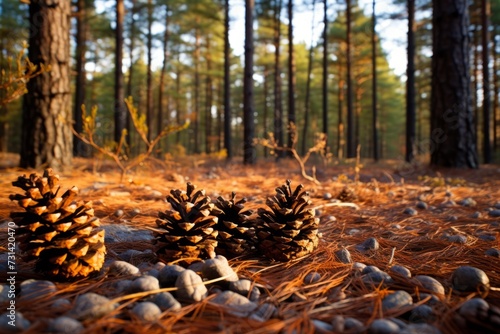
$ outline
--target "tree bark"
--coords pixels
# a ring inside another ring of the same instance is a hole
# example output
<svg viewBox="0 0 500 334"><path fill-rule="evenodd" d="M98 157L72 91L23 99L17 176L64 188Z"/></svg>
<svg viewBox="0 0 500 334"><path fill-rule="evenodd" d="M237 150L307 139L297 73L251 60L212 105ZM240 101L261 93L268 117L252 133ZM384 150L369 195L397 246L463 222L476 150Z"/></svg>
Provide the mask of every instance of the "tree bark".
<svg viewBox="0 0 500 334"><path fill-rule="evenodd" d="M406 97L406 151L405 160L410 163L414 160L415 156L414 148L416 135L416 131L415 127L416 123L415 89L415 13L415 0L407 0L408 22L407 68Z"/></svg>
<svg viewBox="0 0 500 334"><path fill-rule="evenodd" d="M323 36L323 79L322 85L323 93L322 91L323 105L323 132L325 135L328 143L328 89L328 20L327 11L328 7L327 4L327 0L324 0L324 6L323 21L324 25ZM310 56L310 61L312 61L312 53ZM310 81L310 73L308 79ZM311 52L312 50L312 42L311 45ZM325 144L325 151L327 148ZM303 147L304 151L305 153L305 147Z"/></svg>
<svg viewBox="0 0 500 334"><path fill-rule="evenodd" d="M433 0L433 46L432 69L431 118L431 162L432 166L453 167L462 167L477 168L478 164L473 113L471 102L469 52L469 37L468 33L469 23L468 0Z"/></svg>
<svg viewBox="0 0 500 334"><path fill-rule="evenodd" d="M128 72L128 77L126 95L128 97L133 95L132 88L134 69L134 62L135 62L133 53L135 49L135 39L136 25L135 14L137 10L136 0L131 0L132 5L131 10L131 16L129 37L130 41L129 46L129 52L130 64ZM126 118L126 127L128 134L127 138L127 143L130 148L131 146L132 131L131 117L129 113L127 113Z"/></svg>
<svg viewBox="0 0 500 334"><path fill-rule="evenodd" d="M288 62L288 124L294 123L296 125L295 97L296 94L295 89L296 84L295 69L294 45L293 36L293 0L288 0L288 16L289 20L288 29L288 57L289 55ZM294 135L290 130L288 133L288 147L292 148L294 139L293 140ZM291 151L289 156L292 156Z"/></svg>
<svg viewBox="0 0 500 334"><path fill-rule="evenodd" d="M231 121L232 119L231 114L230 97L231 99L230 68L230 52L229 31L230 27L229 6L229 0L225 0L225 25L224 36L225 40L224 45L224 147L226 150L227 158L228 160L232 159L233 155L231 144Z"/></svg>
<svg viewBox="0 0 500 334"><path fill-rule="evenodd" d="M483 152L483 157L484 163L492 163L491 150L490 121L491 115L490 81L489 64L489 28L490 4L488 0L482 0L481 4L482 8L481 10L482 32L482 41L483 85Z"/></svg>
<svg viewBox="0 0 500 334"><path fill-rule="evenodd" d="M269 91L269 85L268 81L269 75L269 67L266 63L266 65L264 65L264 71L263 76L264 74L263 83L264 102L263 111L263 130L262 137L265 138L268 134L268 115L269 105L268 107L269 94L268 89ZM268 148L264 146L264 157L268 158Z"/></svg>
<svg viewBox="0 0 500 334"><path fill-rule="evenodd" d="M70 27L71 5L69 1L63 1L31 0L29 7L29 17L30 29L28 53L30 61L37 65L43 64L51 67L51 71L31 79L27 85L28 92L24 97L21 137L20 167L27 168L51 167L60 170L71 165L73 144L71 128L72 117L71 106L70 77Z"/></svg>
<svg viewBox="0 0 500 334"><path fill-rule="evenodd" d="M342 159L344 155L344 126L343 115L344 89L345 83L343 77L343 65L340 59L338 59L338 78L339 76L338 85L338 120L337 143L337 155L338 159Z"/></svg>
<svg viewBox="0 0 500 334"><path fill-rule="evenodd" d="M372 127L373 153L373 157L376 162L380 159L379 142L379 137L378 110L377 87L377 45L376 22L376 0L373 0L372 5L372 59Z"/></svg>
<svg viewBox="0 0 500 334"><path fill-rule="evenodd" d="M151 142L154 136L153 130L154 124L153 95L152 86L153 85L152 62L152 40L153 8L152 0L148 0L147 7L147 28L148 26L147 35L147 74L146 101L147 123L148 127L147 138Z"/></svg>
<svg viewBox="0 0 500 334"><path fill-rule="evenodd" d="M498 27L494 27L492 36L493 66L493 81L494 87L493 110L493 145L495 152L498 148L498 144L499 130L498 132L499 121L498 117L499 117L500 100L499 93L500 95L499 82L499 78L498 71L500 70L499 61L500 56L497 51L497 43L496 39L498 30Z"/></svg>
<svg viewBox="0 0 500 334"><path fill-rule="evenodd" d="M282 88L280 60L281 29L281 15L282 0L278 0L276 3L275 14L275 23L274 40L275 54L274 83L274 93L275 97L274 102L274 137L278 144L279 145L284 145L283 124ZM283 157L283 152L281 151L276 152L278 158Z"/></svg>
<svg viewBox="0 0 500 334"><path fill-rule="evenodd" d="M124 101L124 81L122 69L123 57L123 23L125 14L124 1L122 0L116 0L116 10L115 47L115 111L114 115L115 123L114 140L119 143L123 131L126 127L127 112Z"/></svg>
<svg viewBox="0 0 500 334"><path fill-rule="evenodd" d="M243 117L244 133L244 137L243 158L244 164L254 164L256 160L254 142L253 144L255 130L254 117L253 74L253 57L254 53L253 36L253 18L254 0L245 0L245 55L244 78L244 113Z"/></svg>
<svg viewBox="0 0 500 334"><path fill-rule="evenodd" d="M212 69L211 52L211 43L210 38L211 37L207 36L206 41L206 61L207 71L206 78L205 111L205 153L209 154L213 151L212 138L212 114L211 114L213 102L213 86L211 73Z"/></svg>
<svg viewBox="0 0 500 334"><path fill-rule="evenodd" d="M85 0L77 0L76 27L76 56L75 54L76 62L75 70L76 74L74 112L73 111L74 118L74 129L79 133L83 132L82 112L81 108L85 101L86 72L85 68L86 40L87 25ZM74 156L87 156L89 151L88 146L75 136L73 138L73 152Z"/></svg>
<svg viewBox="0 0 500 334"><path fill-rule="evenodd" d="M346 0L346 51L347 83L347 158L354 158L356 154L355 120L354 113L355 113L353 104L352 69L352 33L351 4L351 0Z"/></svg>
<svg viewBox="0 0 500 334"><path fill-rule="evenodd" d="M165 7L165 24L163 40L163 60L162 67L160 73L159 83L158 98L158 116L157 133L160 134L164 127L164 107L163 109L164 94L165 78L167 69L168 61L168 53L169 31L169 8L167 4ZM160 141L158 144L158 150L162 148L161 146L162 142ZM167 111L168 107L169 100L167 100Z"/></svg>
<svg viewBox="0 0 500 334"><path fill-rule="evenodd" d="M195 30L195 38L194 61L194 110L193 121L194 135L193 133L194 140L194 144L193 153L197 154L201 153L200 148L199 137L199 107L200 75L199 71L200 55L200 42L201 38L198 26Z"/></svg>

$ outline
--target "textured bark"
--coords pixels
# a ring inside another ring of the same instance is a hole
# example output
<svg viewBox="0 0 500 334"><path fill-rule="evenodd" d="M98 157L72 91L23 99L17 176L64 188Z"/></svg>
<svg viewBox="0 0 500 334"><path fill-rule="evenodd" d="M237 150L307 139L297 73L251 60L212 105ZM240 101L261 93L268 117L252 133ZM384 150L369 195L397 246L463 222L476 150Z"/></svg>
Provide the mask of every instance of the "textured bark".
<svg viewBox="0 0 500 334"><path fill-rule="evenodd" d="M253 20L254 0L245 0L245 55L244 78L244 85L243 89L244 97L244 113L243 117L244 133L244 137L243 158L244 164L254 164L256 159L255 148L253 143L255 130L254 117L253 67L254 44L253 43Z"/></svg>
<svg viewBox="0 0 500 334"><path fill-rule="evenodd" d="M194 97L193 106L194 110L192 119L193 123L194 133L193 135L194 139L194 146L193 153L197 154L201 153L200 148L199 139L200 135L199 126L199 109L200 76L199 69L201 44L200 43L201 40L199 28L195 28L195 46L193 58L194 64Z"/></svg>
<svg viewBox="0 0 500 334"><path fill-rule="evenodd" d="M212 114L211 114L213 102L213 85L211 73L212 69L211 51L211 43L210 38L211 37L207 36L206 47L206 60L207 72L205 80L205 130L205 153L210 154L213 150L212 125Z"/></svg>
<svg viewBox="0 0 500 334"><path fill-rule="evenodd" d="M351 30L352 26L351 13L351 0L346 0L346 48L347 86L347 158L354 158L356 155L356 145L354 107L353 103L352 62L352 34Z"/></svg>
<svg viewBox="0 0 500 334"><path fill-rule="evenodd" d="M135 61L134 56L135 45L136 33L136 21L134 15L137 11L136 0L131 0L132 7L131 8L131 15L129 37L130 42L129 43L129 53L130 65L128 71L128 77L126 93L126 97L132 96L132 87L134 71L134 65ZM126 120L126 128L128 132L127 141L128 146L131 147L132 128L131 117L129 113L127 113Z"/></svg>
<svg viewBox="0 0 500 334"><path fill-rule="evenodd" d="M489 28L490 4L488 0L482 0L481 4L482 38L482 54L483 72L482 70L483 78L483 120L483 155L484 163L491 163L492 158L491 153L490 125L491 111L490 84L489 61Z"/></svg>
<svg viewBox="0 0 500 334"><path fill-rule="evenodd" d="M269 108L268 104L269 96L269 85L268 81L269 75L269 67L266 63L264 66L264 71L263 76L264 74L263 83L264 102L263 111L263 118L262 137L265 138L268 134L269 131L268 126L268 113ZM269 151L267 147L264 147L264 157L268 158L268 155Z"/></svg>
<svg viewBox="0 0 500 334"><path fill-rule="evenodd" d="M153 5L152 0L148 0L147 9L148 16L147 23L148 28L147 33L147 70L146 105L147 121L148 129L147 136L149 141L152 141L154 137L154 122L153 89L152 56L152 41L153 37L152 35L153 13Z"/></svg>
<svg viewBox="0 0 500 334"><path fill-rule="evenodd" d="M230 100L231 94L230 90L231 86L230 79L230 52L229 31L230 27L229 22L230 22L229 9L229 0L225 0L225 24L224 35L225 39L224 46L224 148L226 149L227 159L230 160L233 156L231 144L231 111Z"/></svg>
<svg viewBox="0 0 500 334"><path fill-rule="evenodd" d="M433 0L433 42L431 112L431 164L435 166L454 167L467 167L478 168L477 150L475 140L475 132L471 102L469 52L469 38L468 34L469 16L467 0Z"/></svg>
<svg viewBox="0 0 500 334"><path fill-rule="evenodd" d="M169 37L169 7L165 5L165 27L163 39L163 60L162 67L160 73L158 95L158 112L157 133L160 134L164 127L164 107L163 109L165 79L167 70L167 66L169 61L168 47ZM158 148L161 152L162 146L162 140L158 144ZM169 100L167 100L167 115L169 114L168 112Z"/></svg>
<svg viewBox="0 0 500 334"><path fill-rule="evenodd" d="M69 1L31 0L29 8L30 34L29 39L29 59L36 65L43 64L51 66L51 71L36 77L28 82L28 92L24 97L20 164L22 168L47 166L59 170L71 165L73 140L71 129L72 116L71 105L70 78L70 25L71 5Z"/></svg>
<svg viewBox="0 0 500 334"><path fill-rule="evenodd" d="M500 69L499 62L500 64L500 56L497 51L497 42L496 38L498 35L498 27L494 27L492 36L493 66L493 85L494 89L493 100L493 146L495 151L498 147L499 143L498 142L499 133L498 129L499 123L500 104L499 97L500 92L499 85L500 84L498 72Z"/></svg>
<svg viewBox="0 0 500 334"><path fill-rule="evenodd" d="M280 58L281 30L281 14L282 0L278 0L276 3L275 13L274 40L275 53L274 84L274 92L275 96L274 101L274 137L279 145L284 145L283 124L282 90L282 88ZM276 153L279 157L283 156L282 150Z"/></svg>
<svg viewBox="0 0 500 334"><path fill-rule="evenodd" d="M295 89L296 84L295 67L294 47L293 34L293 0L288 0L288 16L289 20L288 29L288 91L288 124L292 123L296 124L295 97L296 94ZM293 138L293 133L289 131L288 136L288 147L292 147L294 139ZM291 151L289 156L292 156Z"/></svg>
<svg viewBox="0 0 500 334"><path fill-rule="evenodd" d="M328 20L327 11L328 7L327 4L327 0L324 0L324 6L323 21L324 25L323 36L323 67L322 90L323 90L322 95L323 102L322 106L323 110L323 132L326 136L327 140L328 138L328 83ZM302 151L305 153L305 146ZM311 43L311 52L313 49ZM310 54L310 62L312 60ZM310 81L310 73L308 79ZM325 149L327 148L325 145Z"/></svg>
<svg viewBox="0 0 500 334"><path fill-rule="evenodd" d="M82 115L82 111L81 107L85 102L86 71L85 70L86 39L87 25L85 0L77 0L76 27L76 64L75 68L76 76L75 92L74 115L74 127L77 132L81 133L83 129ZM89 151L87 145L74 136L73 138L74 142L73 153L76 156L88 156Z"/></svg>
<svg viewBox="0 0 500 334"><path fill-rule="evenodd" d="M339 78L338 83L338 120L337 143L337 158L342 159L344 155L344 147L345 143L344 138L344 126L343 115L344 89L345 83L343 77L343 65L340 59L338 61L338 74Z"/></svg>
<svg viewBox="0 0 500 334"><path fill-rule="evenodd" d="M408 34L407 57L407 67L406 98L406 151L405 160L410 163L414 160L415 154L414 149L416 134L416 116L415 93L415 32L416 28L415 23L415 0L407 0L408 20Z"/></svg>
<svg viewBox="0 0 500 334"><path fill-rule="evenodd" d="M115 40L115 93L114 91L115 105L114 118L115 122L114 141L119 142L121 138L123 130L126 129L127 112L124 101L124 79L122 70L123 56L123 24L125 13L124 3L123 0L116 0L116 17Z"/></svg>
<svg viewBox="0 0 500 334"><path fill-rule="evenodd" d="M380 160L379 140L378 108L377 93L377 50L376 19L376 0L373 0L372 3L372 54L372 122L373 156L374 160L376 161Z"/></svg>

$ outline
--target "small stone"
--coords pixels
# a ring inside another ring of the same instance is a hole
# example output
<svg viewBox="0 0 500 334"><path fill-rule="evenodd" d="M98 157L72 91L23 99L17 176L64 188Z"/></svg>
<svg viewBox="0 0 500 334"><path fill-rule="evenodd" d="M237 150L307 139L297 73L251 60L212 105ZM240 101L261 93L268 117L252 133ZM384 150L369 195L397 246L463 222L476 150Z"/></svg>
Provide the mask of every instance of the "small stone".
<svg viewBox="0 0 500 334"><path fill-rule="evenodd" d="M360 251L375 251L379 249L379 243L376 238L375 238L372 237L367 239L360 244L359 244L355 247Z"/></svg>
<svg viewBox="0 0 500 334"><path fill-rule="evenodd" d="M63 334L76 334L81 332L85 329L81 322L77 320L70 317L64 316L60 316L50 321L48 328L48 332L52 333Z"/></svg>
<svg viewBox="0 0 500 334"><path fill-rule="evenodd" d="M473 207L477 205L477 203L473 198L469 197L466 198L458 202L458 204L459 204L466 207Z"/></svg>
<svg viewBox="0 0 500 334"><path fill-rule="evenodd" d="M387 193L387 197L392 198L396 196L394 195L396 195L394 191L388 191Z"/></svg>
<svg viewBox="0 0 500 334"><path fill-rule="evenodd" d="M394 272L406 278L411 278L411 271L405 267L400 265L395 265L390 268L390 271Z"/></svg>
<svg viewBox="0 0 500 334"><path fill-rule="evenodd" d="M448 208L457 206L456 202L450 199L448 200L447 200L440 204L440 207L444 208Z"/></svg>
<svg viewBox="0 0 500 334"><path fill-rule="evenodd" d="M362 270L362 275L368 274L372 272L379 272L381 271L378 267L374 266L365 266Z"/></svg>
<svg viewBox="0 0 500 334"><path fill-rule="evenodd" d="M150 301L156 304L160 309L162 311L170 310L171 311L179 311L182 307L182 305L175 299L171 293L167 292L161 292L150 297L149 301Z"/></svg>
<svg viewBox="0 0 500 334"><path fill-rule="evenodd" d="M120 259L129 263L136 257L143 255L143 252L133 249L127 249L127 250L119 254L118 256Z"/></svg>
<svg viewBox="0 0 500 334"><path fill-rule="evenodd" d="M101 317L115 310L118 304L112 303L110 299L95 293L90 292L79 296L77 298L72 309L66 315L79 320L83 320L96 319Z"/></svg>
<svg viewBox="0 0 500 334"><path fill-rule="evenodd" d="M193 270L194 272L201 273L204 263L205 262L197 261L199 262L195 262L189 265L187 269Z"/></svg>
<svg viewBox="0 0 500 334"><path fill-rule="evenodd" d="M349 251L345 248L343 248L341 249L336 251L335 254L336 258L341 262L347 264L352 263L351 255Z"/></svg>
<svg viewBox="0 0 500 334"><path fill-rule="evenodd" d="M58 290L53 282L45 280L39 280L29 279L21 283L20 288L20 293L19 298L23 301L33 301L40 298L45 297L49 295L53 295Z"/></svg>
<svg viewBox="0 0 500 334"><path fill-rule="evenodd" d="M488 303L484 299L480 298L473 298L463 303L458 312L461 315L467 319L474 321L481 319L485 319L483 318L487 315L490 307Z"/></svg>
<svg viewBox="0 0 500 334"><path fill-rule="evenodd" d="M64 298L61 298L56 300L52 303L51 307L56 310L66 310L70 308L71 308L71 303L68 299Z"/></svg>
<svg viewBox="0 0 500 334"><path fill-rule="evenodd" d="M266 321L276 316L277 312L277 307L272 304L268 303L264 303L259 306L258 307L252 314L256 318L254 319L258 319L261 321Z"/></svg>
<svg viewBox="0 0 500 334"><path fill-rule="evenodd" d="M440 282L433 278L429 276L425 275L418 275L413 278L413 282L427 290L431 292L443 295L445 294L445 290L443 286Z"/></svg>
<svg viewBox="0 0 500 334"><path fill-rule="evenodd" d="M427 297L431 297L430 298L427 302L426 300L426 305L433 306L439 305L441 302L441 300L436 296L432 294L423 293L419 293L419 300L423 300L427 298Z"/></svg>
<svg viewBox="0 0 500 334"><path fill-rule="evenodd" d="M118 209L114 212L114 216L118 218L122 217L124 215L124 211L120 209Z"/></svg>
<svg viewBox="0 0 500 334"><path fill-rule="evenodd" d="M111 263L108 274L110 275L119 276L136 275L140 274L140 269L135 266L127 262L123 261L115 261Z"/></svg>
<svg viewBox="0 0 500 334"><path fill-rule="evenodd" d="M321 279L321 275L319 273L315 272L310 272L312 273L308 273L304 278L304 283L307 284L312 284L317 282Z"/></svg>
<svg viewBox="0 0 500 334"><path fill-rule="evenodd" d="M441 331L435 327L429 324L425 323L411 323L403 329L401 330L400 334L423 334L421 333L430 334L441 334Z"/></svg>
<svg viewBox="0 0 500 334"><path fill-rule="evenodd" d="M398 290L391 294L386 296L382 301L382 307L384 311L387 311L406 306L414 304L413 303L412 298L410 294L407 292L402 290Z"/></svg>
<svg viewBox="0 0 500 334"><path fill-rule="evenodd" d="M110 191L109 194L109 196L114 197L127 197L131 195L130 192L126 191Z"/></svg>
<svg viewBox="0 0 500 334"><path fill-rule="evenodd" d="M449 235L445 238L450 242L454 243L465 244L467 241L467 237L463 235Z"/></svg>
<svg viewBox="0 0 500 334"><path fill-rule="evenodd" d="M470 266L461 266L456 269L453 273L451 278L452 282L453 289L462 292L472 292L481 291L483 292L489 290L490 285L488 277L485 272L477 268Z"/></svg>
<svg viewBox="0 0 500 334"><path fill-rule="evenodd" d="M153 268L159 271L161 271L166 265L165 263L161 262L157 262L154 266Z"/></svg>
<svg viewBox="0 0 500 334"><path fill-rule="evenodd" d="M472 218L477 219L482 217L482 213L478 211L474 212L471 216Z"/></svg>
<svg viewBox="0 0 500 334"><path fill-rule="evenodd" d="M361 332L363 330L364 326L362 322L355 318L350 317L346 317L344 320L344 329L346 332L355 333Z"/></svg>
<svg viewBox="0 0 500 334"><path fill-rule="evenodd" d="M367 267L364 263L356 262L354 262L352 268L354 271L361 272Z"/></svg>
<svg viewBox="0 0 500 334"><path fill-rule="evenodd" d="M375 284L377 285L381 283L389 284L393 283L393 280L391 276L385 272L381 271L376 271L367 274L362 277L363 282L367 284Z"/></svg>
<svg viewBox="0 0 500 334"><path fill-rule="evenodd" d="M149 196L146 197L149 199L162 199L164 197L162 192L156 190L152 190L151 192L150 190Z"/></svg>
<svg viewBox="0 0 500 334"><path fill-rule="evenodd" d="M160 289L159 280L155 277L147 275L145 275L135 279L130 285L128 292L130 293L142 292L156 290Z"/></svg>
<svg viewBox="0 0 500 334"><path fill-rule="evenodd" d="M254 284L251 280L245 279L239 279L238 281L230 282L229 285L229 289L234 292L238 293L248 298L252 301L257 301L260 297L260 291Z"/></svg>
<svg viewBox="0 0 500 334"><path fill-rule="evenodd" d="M13 315L10 311L4 313L0 315L0 333L20 333L27 330L31 325L30 321L26 319L22 313L16 310ZM8 323L12 321L15 320L15 326L13 326Z"/></svg>
<svg viewBox="0 0 500 334"><path fill-rule="evenodd" d="M151 302L145 301L147 302L139 302L132 308L131 313L135 315L138 318L143 321L155 321L159 319L161 315L162 312L159 307L155 304Z"/></svg>
<svg viewBox="0 0 500 334"><path fill-rule="evenodd" d="M152 268L148 270L145 273L146 275L151 276L157 278L158 278L159 274L159 270Z"/></svg>
<svg viewBox="0 0 500 334"><path fill-rule="evenodd" d="M448 217L448 221L449 221L453 222L458 220L458 217L456 215L452 215Z"/></svg>
<svg viewBox="0 0 500 334"><path fill-rule="evenodd" d="M489 256L491 256L495 257L500 258L500 250L496 248L489 248L491 249L486 250L485 254Z"/></svg>
<svg viewBox="0 0 500 334"><path fill-rule="evenodd" d="M315 330L314 333L322 334L320 333L331 333L333 329L332 325L327 323L326 322L315 319L313 319L312 322Z"/></svg>
<svg viewBox="0 0 500 334"><path fill-rule="evenodd" d="M500 209L500 201L497 201L493 206L494 208L499 209Z"/></svg>
<svg viewBox="0 0 500 334"><path fill-rule="evenodd" d="M219 278L224 277L223 281L227 282L236 281L239 279L237 274L234 271L228 264L226 259L220 255L215 258L206 260L202 268L202 273L203 277L210 280Z"/></svg>
<svg viewBox="0 0 500 334"><path fill-rule="evenodd" d="M245 317L249 315L253 311L257 308L257 304L251 301L247 298L239 294L232 291L224 291L219 293L215 298L211 300L212 303L220 305L224 307L228 313L238 316Z"/></svg>
<svg viewBox="0 0 500 334"><path fill-rule="evenodd" d="M375 319L370 325L368 329L368 333L371 334L398 334L400 333L400 329L398 325L392 321L385 319Z"/></svg>
<svg viewBox="0 0 500 334"><path fill-rule="evenodd" d="M421 209L426 210L428 209L428 204L426 202L422 201L418 201L415 206L416 206L417 209Z"/></svg>
<svg viewBox="0 0 500 334"><path fill-rule="evenodd" d="M410 207L406 208L403 212L405 214L411 215L413 216L418 214L418 211L416 209Z"/></svg>
<svg viewBox="0 0 500 334"><path fill-rule="evenodd" d="M118 294L123 293L129 290L132 283L132 280L125 279L121 279L113 283L113 287L116 293Z"/></svg>
<svg viewBox="0 0 500 334"><path fill-rule="evenodd" d="M360 233L360 230L358 229L350 229L347 233L347 234L352 235L354 235Z"/></svg>
<svg viewBox="0 0 500 334"><path fill-rule="evenodd" d="M494 241L496 240L496 236L491 234L482 234L478 235L478 238L485 241Z"/></svg>
<svg viewBox="0 0 500 334"><path fill-rule="evenodd" d="M327 192L325 194L324 192L323 199L325 200L329 200L333 198L333 195L331 193Z"/></svg>
<svg viewBox="0 0 500 334"><path fill-rule="evenodd" d="M192 270L186 269L179 275L176 281L175 285L177 288L176 294L179 299L188 301L197 302L203 300L207 295L208 290L204 284L202 278Z"/></svg>
<svg viewBox="0 0 500 334"><path fill-rule="evenodd" d="M336 222L337 220L337 218L333 215L327 215L322 218L322 223Z"/></svg>
<svg viewBox="0 0 500 334"><path fill-rule="evenodd" d="M409 321L415 323L428 323L432 322L436 320L436 316L432 308L428 305L423 304L418 306L411 310L409 318Z"/></svg>
<svg viewBox="0 0 500 334"><path fill-rule="evenodd" d="M162 288L171 287L175 286L175 282L182 272L186 270L186 269L178 265L166 265L160 270L158 278L160 285Z"/></svg>
<svg viewBox="0 0 500 334"><path fill-rule="evenodd" d="M134 217L140 214L141 212L140 208L135 208L130 211L130 216L133 217Z"/></svg>
<svg viewBox="0 0 500 334"><path fill-rule="evenodd" d="M491 210L488 212L489 216L494 217L500 217L500 209L494 209L496 210Z"/></svg>

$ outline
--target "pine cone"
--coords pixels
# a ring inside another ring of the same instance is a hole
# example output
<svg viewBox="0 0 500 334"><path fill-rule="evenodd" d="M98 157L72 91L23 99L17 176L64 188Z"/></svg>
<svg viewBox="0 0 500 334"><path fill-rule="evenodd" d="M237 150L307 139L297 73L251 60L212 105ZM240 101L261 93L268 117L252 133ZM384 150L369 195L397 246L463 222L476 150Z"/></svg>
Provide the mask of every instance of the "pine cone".
<svg viewBox="0 0 500 334"><path fill-rule="evenodd" d="M255 247L256 238L255 231L253 224L249 217L253 212L250 210L244 210L244 203L246 203L246 197L236 202L235 201L235 194L233 191L229 200L224 199L222 196L218 197L215 206L219 209L217 229L218 229L218 245L216 249L216 253L228 257L232 257L247 254Z"/></svg>
<svg viewBox="0 0 500 334"><path fill-rule="evenodd" d="M195 192L196 187L188 182L187 185L187 191L175 190L171 190L170 195L167 196L167 201L172 205L172 210L168 210L164 212L159 212L159 218L156 222L162 231L157 232L156 239L158 244L157 253L158 257L166 262L182 259L188 264L197 260L211 258L215 257L215 249L217 245L217 231L212 227L218 223L218 219L214 214L216 209L209 196L206 196L204 190L199 190Z"/></svg>
<svg viewBox="0 0 500 334"><path fill-rule="evenodd" d="M74 279L86 277L90 274L99 271L103 265L106 252L104 241L105 231L99 228L100 224L99 219L95 217L91 202L83 203L74 201L79 189L75 186L59 197L59 176L54 174L53 170L49 168L44 171L43 178L33 173L28 179L25 175L18 177L18 181L12 182L13 186L23 189L25 194L10 195L10 199L16 201L26 212L12 212L11 216L18 226L16 233L19 237L19 246L26 260L37 259L35 270L56 278Z"/></svg>
<svg viewBox="0 0 500 334"><path fill-rule="evenodd" d="M351 188L347 186L345 186L342 190L337 197L341 202L352 202L358 199L356 192Z"/></svg>
<svg viewBox="0 0 500 334"><path fill-rule="evenodd" d="M267 256L278 261L288 261L311 253L318 246L318 231L319 219L314 217L315 213L313 209L306 209L311 203L308 192L303 191L304 186L300 184L292 193L291 181L287 179L286 184L276 189L276 196L267 199L266 204L272 211L262 208L258 210L259 220L257 228L257 236L259 240L259 249Z"/></svg>

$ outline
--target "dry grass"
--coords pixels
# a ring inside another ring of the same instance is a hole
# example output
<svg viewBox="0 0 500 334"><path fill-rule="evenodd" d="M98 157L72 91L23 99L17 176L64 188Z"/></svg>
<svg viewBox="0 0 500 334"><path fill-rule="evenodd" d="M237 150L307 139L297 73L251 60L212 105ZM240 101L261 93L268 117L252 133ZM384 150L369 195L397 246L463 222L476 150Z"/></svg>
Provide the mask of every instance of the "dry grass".
<svg viewBox="0 0 500 334"><path fill-rule="evenodd" d="M252 279L264 292L261 300L278 306L279 316L263 323L250 319L235 317L210 303L210 298L200 303L184 306L180 312L165 312L159 321L148 324L127 316L129 307L139 296L121 301L119 310L96 321L84 322L88 333L208 333L237 333L314 332L313 318L329 322L336 315L355 317L367 325L376 318L401 315L425 300L392 313L383 313L381 299L395 289L403 289L416 296L421 292L410 280L394 275L396 283L390 289L365 285L357 274L352 273L351 266L337 262L334 252L345 247L351 252L352 259L385 270L395 264L405 265L415 275L429 275L441 281L447 290L438 309L436 326L446 333L460 332L453 318L457 308L473 295L457 295L451 292L450 276L454 269L462 265L476 266L486 272L493 287L500 288L500 260L483 254L490 247L500 247L498 218L490 218L485 210L500 199L500 171L498 166L486 166L477 171L439 171L453 180L465 179L468 183L463 186L431 186L418 181L418 176L425 174L434 177L436 172L424 168L405 175L404 184L392 165L377 166L368 164L361 172L359 184L349 184L357 193L359 210L347 207L321 207L329 201L322 198L327 191L335 197L346 185L331 178L344 174L354 179L353 168L348 165L318 169L319 185L300 178L300 172L292 161L263 162L254 168L245 167L237 162L231 163L212 161L203 165L187 159L181 163L158 163L153 166L146 166L125 178L120 185L120 173L104 163L76 159L74 169L60 173L62 187L78 186L81 199L94 201L96 214L104 224L129 224L136 227L155 226L156 212L167 209L168 203L150 196L151 188L167 195L171 189L184 188L187 180L204 189L214 198L218 195L228 196L234 190L238 197L248 196L250 207L264 206L266 197L287 179L292 179L292 185L303 183L310 192L315 206L320 207L322 239L317 250L308 256L288 263L272 263L262 258L242 258L229 261L240 276ZM74 283L57 283L59 296L73 300L75 296L90 291L113 294L110 288L113 278L102 276ZM67 310L55 310L50 307L52 300L46 299L34 304L18 304L16 308L35 324L28 333L38 333L46 328L46 319L62 314ZM1 170L0 201L0 219L7 219L11 211L18 210L15 203L8 200L8 196L18 190L9 185L17 176L32 172L10 167ZM146 250L153 247L149 242L117 243L108 245L110 259L126 249ZM446 191L450 191L455 202L470 196L478 202L476 207L444 207ZM354 246L369 237L376 237L380 243L380 249L374 253L360 253ZM404 209L415 204L420 194L434 210L419 210L417 217L403 214ZM30 264L18 263L18 279L41 278L32 272ZM444 232L468 236L465 244L451 243L442 238ZM494 290L484 297L492 305L500 306L500 291ZM303 278L312 271L321 273L321 279L313 284L303 284ZM478 232L497 235L495 242L478 239ZM6 232L1 230L0 247L6 247ZM113 215L118 208L126 213L120 220ZM475 211L482 212L482 219L470 218ZM114 192L130 192L128 196L110 196ZM142 212L134 217L129 213L136 207ZM456 216L457 220L450 220L450 216ZM5 273L0 273L3 282Z"/></svg>

